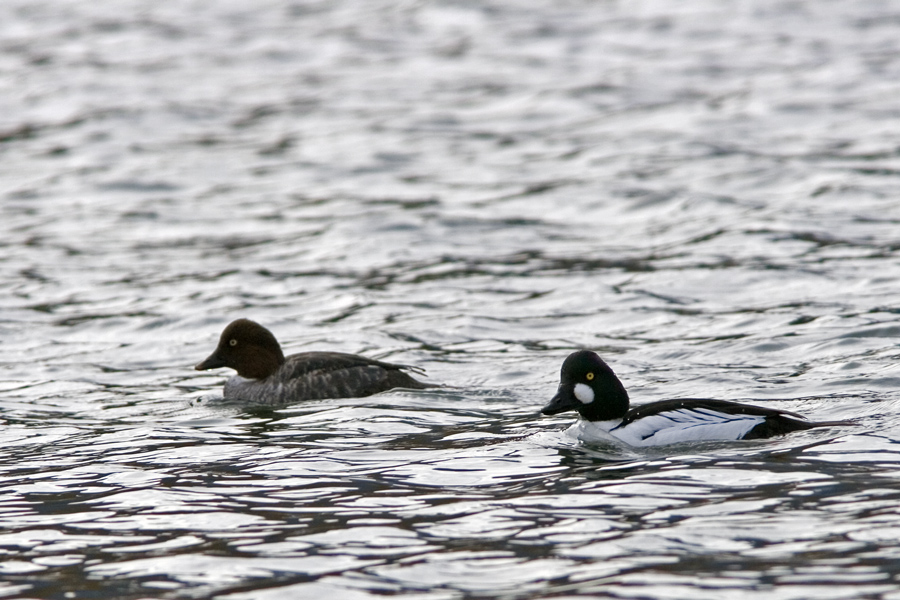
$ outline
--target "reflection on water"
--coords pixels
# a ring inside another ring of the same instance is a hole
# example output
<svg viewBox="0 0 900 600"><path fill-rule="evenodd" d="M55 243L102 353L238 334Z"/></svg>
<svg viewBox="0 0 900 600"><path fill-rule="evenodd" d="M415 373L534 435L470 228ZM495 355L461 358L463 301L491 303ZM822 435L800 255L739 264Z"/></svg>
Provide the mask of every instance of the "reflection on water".
<svg viewBox="0 0 900 600"><path fill-rule="evenodd" d="M325 2L72 4L13 0L0 5L0 286L0 371L0 596L38 598L368 598L392 595L420 599L586 597L697 598L892 598L898 595L900 419L896 293L898 278L898 19L886 3L757 3L752 9L715 2L674 5ZM637 449L581 445L563 433L573 417L543 418L537 412L555 390L561 360L576 346L611 355L635 402L690 395L766 403L824 420L855 419L858 426L808 431L766 441ZM194 372L226 322L251 317L277 332L287 352L330 348L421 366L446 387L251 411L221 401L223 374Z"/></svg>

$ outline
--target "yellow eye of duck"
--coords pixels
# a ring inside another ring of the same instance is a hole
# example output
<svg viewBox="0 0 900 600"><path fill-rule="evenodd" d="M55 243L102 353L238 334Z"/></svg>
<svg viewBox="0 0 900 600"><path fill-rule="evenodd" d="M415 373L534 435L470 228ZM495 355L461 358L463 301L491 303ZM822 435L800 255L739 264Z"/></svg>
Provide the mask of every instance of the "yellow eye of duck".
<svg viewBox="0 0 900 600"><path fill-rule="evenodd" d="M593 372L588 372L586 376L586 378L588 381L592 381L593 380L595 375L594 374Z"/></svg>
<svg viewBox="0 0 900 600"><path fill-rule="evenodd" d="M229 343L232 347L236 346L238 342L237 339L231 339Z"/></svg>

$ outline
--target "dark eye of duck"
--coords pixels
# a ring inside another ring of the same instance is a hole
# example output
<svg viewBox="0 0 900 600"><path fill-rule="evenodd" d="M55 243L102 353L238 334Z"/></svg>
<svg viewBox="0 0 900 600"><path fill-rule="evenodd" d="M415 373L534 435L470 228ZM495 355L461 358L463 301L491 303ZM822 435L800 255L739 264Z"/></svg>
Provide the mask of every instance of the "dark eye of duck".
<svg viewBox="0 0 900 600"><path fill-rule="evenodd" d="M593 380L595 376L593 372L588 372L586 375L586 379L589 381L591 381Z"/></svg>
<svg viewBox="0 0 900 600"><path fill-rule="evenodd" d="M232 339L229 341L229 345L233 347L237 345L238 343L237 339Z"/></svg>

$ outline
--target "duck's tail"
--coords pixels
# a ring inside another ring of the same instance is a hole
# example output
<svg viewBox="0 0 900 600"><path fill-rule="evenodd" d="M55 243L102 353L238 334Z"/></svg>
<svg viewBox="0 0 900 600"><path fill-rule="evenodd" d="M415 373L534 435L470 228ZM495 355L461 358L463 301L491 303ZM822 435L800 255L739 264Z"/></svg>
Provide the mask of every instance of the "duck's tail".
<svg viewBox="0 0 900 600"><path fill-rule="evenodd" d="M761 439L778 436L797 431L809 430L814 428L833 427L856 426L859 424L849 420L839 421L809 421L782 414L767 417L765 421L756 426L747 433L743 439Z"/></svg>

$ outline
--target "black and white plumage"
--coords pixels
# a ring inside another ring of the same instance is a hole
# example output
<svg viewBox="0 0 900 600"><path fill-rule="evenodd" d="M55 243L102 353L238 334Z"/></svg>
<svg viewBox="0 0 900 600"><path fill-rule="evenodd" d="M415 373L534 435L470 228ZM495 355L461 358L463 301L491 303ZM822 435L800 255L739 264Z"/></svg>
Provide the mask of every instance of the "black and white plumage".
<svg viewBox="0 0 900 600"><path fill-rule="evenodd" d="M356 355L334 352L304 352L285 357L274 335L262 325L247 319L239 319L229 324L221 335L217 348L209 357L195 366L196 371L225 367L233 368L238 372L225 383L224 398L271 405L314 399L362 397L397 388L425 389L433 386L414 379L404 370L422 371L413 367L383 362Z"/></svg>
<svg viewBox="0 0 900 600"><path fill-rule="evenodd" d="M618 441L633 446L651 446L694 441L719 441L765 438L818 427L853 425L847 422L811 422L796 413L721 400L703 399L683 399L654 402L630 409L627 391L611 369L595 352L579 351L570 355L563 363L558 391L541 412L546 415L553 415L575 409L582 417L569 431L584 441Z"/></svg>

